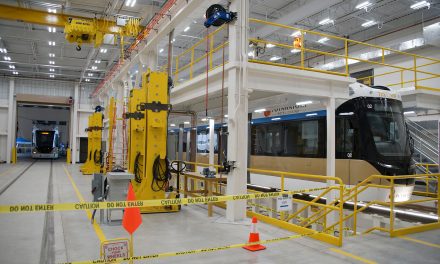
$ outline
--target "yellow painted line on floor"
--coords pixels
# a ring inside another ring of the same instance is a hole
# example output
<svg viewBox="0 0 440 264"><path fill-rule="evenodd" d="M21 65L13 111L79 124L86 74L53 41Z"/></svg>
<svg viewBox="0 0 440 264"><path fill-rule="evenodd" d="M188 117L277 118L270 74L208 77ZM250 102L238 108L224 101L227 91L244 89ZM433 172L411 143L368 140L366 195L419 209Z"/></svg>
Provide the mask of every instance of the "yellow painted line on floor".
<svg viewBox="0 0 440 264"><path fill-rule="evenodd" d="M432 247L439 248L440 248L440 245L417 239L406 236L399 236L398 238L406 240L417 243Z"/></svg>
<svg viewBox="0 0 440 264"><path fill-rule="evenodd" d="M342 250L337 248L330 248L330 250L336 253L338 253L345 256L352 258L364 263L373 264L377 264L377 262L367 259L364 258L353 254Z"/></svg>
<svg viewBox="0 0 440 264"><path fill-rule="evenodd" d="M80 201L81 202L85 202L85 200L78 188L71 175L64 165L63 164L63 168L71 183L73 188L74 189L77 196ZM96 234L100 240L102 242L107 240L100 226L100 225L95 222L93 223L93 227L94 229ZM92 216L92 212L91 214L90 210L85 210L86 213L89 220L91 220Z"/></svg>

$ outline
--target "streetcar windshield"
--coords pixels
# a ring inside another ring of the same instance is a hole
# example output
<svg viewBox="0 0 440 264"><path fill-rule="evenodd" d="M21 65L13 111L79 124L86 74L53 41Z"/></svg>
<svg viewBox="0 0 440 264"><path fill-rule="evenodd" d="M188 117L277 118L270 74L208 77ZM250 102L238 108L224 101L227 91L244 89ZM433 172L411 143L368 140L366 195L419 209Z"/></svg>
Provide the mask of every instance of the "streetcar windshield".
<svg viewBox="0 0 440 264"><path fill-rule="evenodd" d="M367 104L366 114L377 151L384 156L410 156L410 152L406 126L405 127L401 101L383 98L381 99L373 99L368 101Z"/></svg>
<svg viewBox="0 0 440 264"><path fill-rule="evenodd" d="M38 147L52 147L53 145L54 131L37 131L36 138L36 143Z"/></svg>

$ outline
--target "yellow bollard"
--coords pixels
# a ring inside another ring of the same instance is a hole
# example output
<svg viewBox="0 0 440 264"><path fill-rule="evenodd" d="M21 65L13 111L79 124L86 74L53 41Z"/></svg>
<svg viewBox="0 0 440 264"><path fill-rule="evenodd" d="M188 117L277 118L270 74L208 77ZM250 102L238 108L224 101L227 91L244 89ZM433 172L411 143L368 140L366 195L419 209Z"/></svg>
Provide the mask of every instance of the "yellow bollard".
<svg viewBox="0 0 440 264"><path fill-rule="evenodd" d="M69 164L71 163L71 149L69 148L67 149L66 158L66 163Z"/></svg>
<svg viewBox="0 0 440 264"><path fill-rule="evenodd" d="M15 164L17 161L17 156L16 149L15 145L12 149L11 162L13 164Z"/></svg>

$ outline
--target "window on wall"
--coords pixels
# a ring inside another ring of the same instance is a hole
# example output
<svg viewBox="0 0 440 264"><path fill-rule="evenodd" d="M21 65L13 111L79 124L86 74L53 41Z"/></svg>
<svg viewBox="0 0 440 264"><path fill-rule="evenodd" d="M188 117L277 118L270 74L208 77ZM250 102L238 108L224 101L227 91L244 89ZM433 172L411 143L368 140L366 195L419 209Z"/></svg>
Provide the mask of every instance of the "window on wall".
<svg viewBox="0 0 440 264"><path fill-rule="evenodd" d="M209 130L201 130L203 131L198 131L197 136L197 152L200 153L209 153L209 143L210 145L209 138ZM214 134L214 153L217 153L218 151L218 135L216 131Z"/></svg>

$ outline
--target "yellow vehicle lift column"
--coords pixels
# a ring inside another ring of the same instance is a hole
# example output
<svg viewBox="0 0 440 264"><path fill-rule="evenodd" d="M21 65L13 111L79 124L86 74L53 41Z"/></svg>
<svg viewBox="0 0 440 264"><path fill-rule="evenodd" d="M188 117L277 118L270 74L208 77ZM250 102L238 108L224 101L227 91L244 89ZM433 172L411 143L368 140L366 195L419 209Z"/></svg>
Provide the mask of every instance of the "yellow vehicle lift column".
<svg viewBox="0 0 440 264"><path fill-rule="evenodd" d="M101 173L102 163L102 153L101 146L102 140L103 118L103 114L100 112L96 112L89 117L89 127L87 128L88 134L88 158L85 164L81 168L82 173L86 175L97 173Z"/></svg>
<svg viewBox="0 0 440 264"><path fill-rule="evenodd" d="M129 121L129 171L135 175L135 179L131 180L137 200L149 200L156 199L175 198L178 194L170 192L169 183L171 176L168 162L166 158L167 142L167 129L168 113L170 109L169 101L168 80L168 75L164 72L148 72L142 74L142 87L131 91L129 102L129 113L125 114ZM179 206L171 205L169 206L162 206L141 208L141 213L174 212L179 210Z"/></svg>

